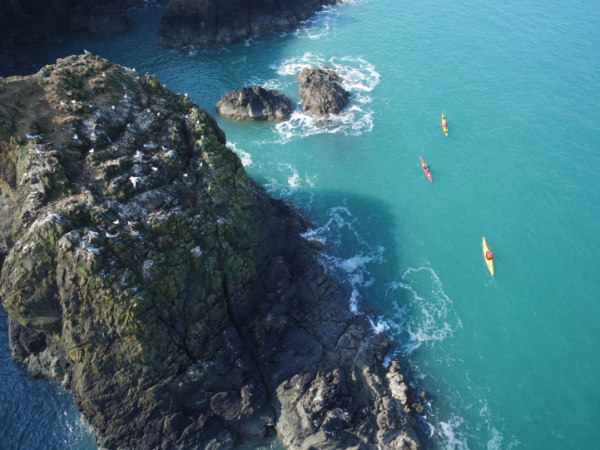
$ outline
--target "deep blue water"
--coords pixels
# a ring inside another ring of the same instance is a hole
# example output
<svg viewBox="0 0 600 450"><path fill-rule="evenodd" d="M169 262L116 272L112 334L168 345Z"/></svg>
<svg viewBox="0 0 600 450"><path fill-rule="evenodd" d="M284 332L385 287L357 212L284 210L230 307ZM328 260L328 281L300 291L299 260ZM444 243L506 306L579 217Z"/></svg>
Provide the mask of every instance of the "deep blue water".
<svg viewBox="0 0 600 450"><path fill-rule="evenodd" d="M302 207L318 228L311 233L326 244L322 262L347 287L350 308L375 307L381 316L376 326L394 336L394 354L402 359L411 380L435 398L426 417L427 447L433 449L593 449L599 440L600 402L598 341L600 337L600 265L595 254L600 246L600 126L595 115L600 99L600 14L596 2L535 0L495 2L470 0L451 4L441 1L357 0L326 11L301 28L206 52L193 49L174 51L159 47L155 32L161 10L132 14L136 27L122 36L95 38L79 33L30 49L39 65L86 49L141 72L153 72L172 90L186 94L215 116L214 104L229 90L256 83L279 89L298 102L296 76L302 67L318 64L337 68L353 96L347 112L324 127L299 111L285 124L219 122L250 174L274 196L289 198ZM56 384L22 379L10 363L4 330L0 336L2 360L1 442L9 442L9 448L39 448L38 441L52 442L43 448L71 449L94 448L68 396ZM484 236L497 257L495 278L490 276L482 257L481 240ZM420 168L419 155L431 166L434 182L429 184ZM451 132L447 139L440 128L440 113L445 112Z"/></svg>

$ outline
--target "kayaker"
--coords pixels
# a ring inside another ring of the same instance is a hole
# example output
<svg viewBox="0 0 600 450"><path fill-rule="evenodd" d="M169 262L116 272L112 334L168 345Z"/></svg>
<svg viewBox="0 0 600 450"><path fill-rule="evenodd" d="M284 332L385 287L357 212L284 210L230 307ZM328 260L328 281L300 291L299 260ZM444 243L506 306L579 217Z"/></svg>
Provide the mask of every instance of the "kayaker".
<svg viewBox="0 0 600 450"><path fill-rule="evenodd" d="M430 170L428 165L424 165L423 168L426 172L429 172Z"/></svg>
<svg viewBox="0 0 600 450"><path fill-rule="evenodd" d="M491 251L487 251L486 254L486 259L488 260L492 260L493 258L493 253Z"/></svg>

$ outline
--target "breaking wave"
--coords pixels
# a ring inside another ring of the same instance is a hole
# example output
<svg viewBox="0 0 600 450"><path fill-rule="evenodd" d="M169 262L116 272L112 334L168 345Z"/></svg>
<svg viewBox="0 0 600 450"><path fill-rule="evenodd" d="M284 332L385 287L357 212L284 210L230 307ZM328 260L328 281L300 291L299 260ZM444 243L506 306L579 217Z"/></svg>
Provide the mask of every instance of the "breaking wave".
<svg viewBox="0 0 600 450"><path fill-rule="evenodd" d="M251 154L237 147L235 143L229 142L226 143L227 147L229 148L237 154L241 160L243 166L248 167L246 166L250 166L254 163L253 162L251 158Z"/></svg>
<svg viewBox="0 0 600 450"><path fill-rule="evenodd" d="M347 135L357 135L373 130L373 110L367 105L373 101L369 94L380 81L380 75L372 64L361 58L341 57L343 58L334 57L327 59L322 56L307 52L301 57L288 59L270 67L283 77L297 76L302 69L317 66L324 66L334 69L343 79L342 85L351 95L348 106L339 114L331 116L326 121L302 111L302 102L300 101L290 119L275 126L274 130L277 135L276 142L284 143L296 138L300 138L323 133L341 133Z"/></svg>

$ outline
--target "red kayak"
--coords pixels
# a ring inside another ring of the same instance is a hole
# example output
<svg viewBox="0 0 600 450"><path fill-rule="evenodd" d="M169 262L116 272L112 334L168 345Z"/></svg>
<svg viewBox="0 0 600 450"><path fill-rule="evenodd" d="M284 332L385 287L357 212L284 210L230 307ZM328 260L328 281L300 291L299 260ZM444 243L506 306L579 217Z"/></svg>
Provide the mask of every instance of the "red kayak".
<svg viewBox="0 0 600 450"><path fill-rule="evenodd" d="M424 162L422 157L420 157L421 163L422 168L425 174L431 183L432 182L433 182L431 173L430 172L429 168Z"/></svg>

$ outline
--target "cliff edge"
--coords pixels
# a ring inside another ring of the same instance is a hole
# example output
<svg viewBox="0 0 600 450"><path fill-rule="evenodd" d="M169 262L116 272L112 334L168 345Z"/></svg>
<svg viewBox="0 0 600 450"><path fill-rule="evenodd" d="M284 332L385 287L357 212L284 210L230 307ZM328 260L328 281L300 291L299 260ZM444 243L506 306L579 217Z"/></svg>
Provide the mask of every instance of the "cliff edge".
<svg viewBox="0 0 600 450"><path fill-rule="evenodd" d="M177 48L190 45L206 48L218 45L228 45L255 36L263 35L270 32L295 26L312 16L326 5L334 5L342 0L171 0L164 11L158 32L162 36L164 45Z"/></svg>
<svg viewBox="0 0 600 450"><path fill-rule="evenodd" d="M238 157L225 146L225 136L212 117L186 97L165 90L154 76L138 74L99 57L89 55L68 57L34 75L0 80L0 297L10 316L10 343L14 360L24 375L54 379L73 391L75 404L93 428L102 449L226 449L276 433L288 449L300 450L341 448L393 450L418 448L409 391L396 360L386 368L381 364L391 341L383 334L372 334L363 316L355 316L348 311L348 297L317 262L314 249L300 234L312 225L290 202L273 199L245 173Z"/></svg>

